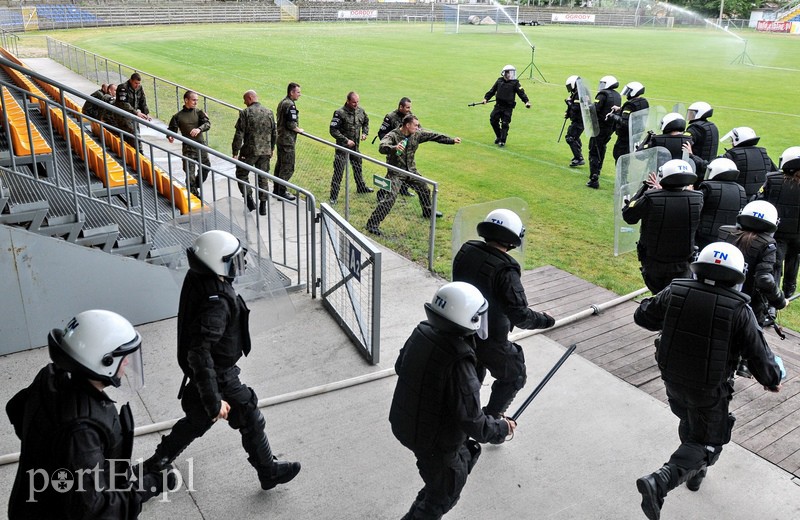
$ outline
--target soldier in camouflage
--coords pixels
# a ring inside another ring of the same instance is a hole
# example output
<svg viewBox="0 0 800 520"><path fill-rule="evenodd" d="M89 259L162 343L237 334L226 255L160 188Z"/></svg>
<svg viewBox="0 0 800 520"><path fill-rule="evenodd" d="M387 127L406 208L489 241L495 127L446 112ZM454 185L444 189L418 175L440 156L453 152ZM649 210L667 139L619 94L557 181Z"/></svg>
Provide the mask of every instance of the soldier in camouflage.
<svg viewBox="0 0 800 520"><path fill-rule="evenodd" d="M359 106L360 97L356 92L350 91L347 96L346 103L334 112L329 129L330 134L339 146L345 147L357 152L359 151L359 142L365 140L369 132L369 118L363 108ZM332 204L336 204L348 156L352 168L357 188L357 193L363 194L375 191L364 183L362 172L362 158L336 149L333 167L334 171L331 183L330 200Z"/></svg>
<svg viewBox="0 0 800 520"><path fill-rule="evenodd" d="M377 133L376 139L381 140L391 131L402 126L402 121L405 116L411 113L412 103L408 97L404 97L400 99L397 109L385 115L383 122ZM403 196L413 196L406 183L402 183L399 194ZM385 190L379 190L377 195L379 200L383 199L388 192ZM373 144L375 139L373 138Z"/></svg>
<svg viewBox="0 0 800 520"><path fill-rule="evenodd" d="M415 152L420 144L429 141L437 142L443 144L457 144L461 142L459 137L452 138L443 134L436 133L420 129L418 120L413 114L407 114L403 120L403 125L387 134L381 141L379 151L387 156L386 162L390 165L419 175L415 163ZM387 176L391 182L391 192L380 201L368 220L366 226L367 231L378 236L382 235L379 226L391 210L396 200L402 182L406 182L419 196L423 219L432 217L431 197L427 185L424 183L389 170ZM439 218L443 215L437 211L435 216Z"/></svg>
<svg viewBox="0 0 800 520"><path fill-rule="evenodd" d="M241 111L235 127L235 133L232 144L232 156L237 159L264 172L269 173L270 159L273 153L277 139L277 129L273 112L259 103L257 93L253 90L248 90L242 97L247 108ZM240 179L239 188L251 212L255 209L255 203L252 196L253 189L249 182L249 171L242 168L236 167L236 177ZM266 176L257 173L260 205L259 210L260 215L266 215L266 204L268 189L268 181Z"/></svg>
<svg viewBox="0 0 800 520"><path fill-rule="evenodd" d="M301 95L301 88L299 84L292 82L287 85L287 95L278 105L276 114L277 120L277 160L275 170L275 176L287 181L293 176L295 165L295 146L297 134L302 133L303 129L299 127L299 114L295 102ZM284 186L274 183L273 192L287 200L294 200L295 196L287 192Z"/></svg>
<svg viewBox="0 0 800 520"><path fill-rule="evenodd" d="M204 133L210 129L211 124L207 115L204 111L197 108L198 96L196 92L187 90L183 96L184 106L179 112L172 116L167 129L182 135L201 145L206 145ZM211 167L210 161L206 152L187 143L182 142L183 168L187 176L187 184L190 188L191 193L198 197L201 197L201 186L206 180ZM201 173L196 173L196 167L202 163ZM174 138L168 135L167 139L170 143L174 142Z"/></svg>
<svg viewBox="0 0 800 520"><path fill-rule="evenodd" d="M145 93L141 85L141 76L137 73L133 73L128 81L118 85L116 95L115 106L140 118L149 121L152 119L149 115L149 108L147 105ZM114 119L117 127L127 132L132 135L125 135L124 138L127 143L134 146L139 136L139 128L134 120L117 116ZM142 151L140 143L138 151Z"/></svg>

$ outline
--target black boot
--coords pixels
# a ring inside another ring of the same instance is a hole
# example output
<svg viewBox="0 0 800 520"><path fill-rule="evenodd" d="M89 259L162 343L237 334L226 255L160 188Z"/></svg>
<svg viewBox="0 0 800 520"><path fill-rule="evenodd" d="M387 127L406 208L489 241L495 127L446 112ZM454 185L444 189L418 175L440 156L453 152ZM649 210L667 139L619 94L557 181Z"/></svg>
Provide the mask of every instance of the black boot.
<svg viewBox="0 0 800 520"><path fill-rule="evenodd" d="M698 491L701 486L702 482L706 476L707 469L703 469L686 481L686 487L690 490L694 492Z"/></svg>
<svg viewBox="0 0 800 520"><path fill-rule="evenodd" d="M267 200L261 200L259 206L259 214L263 216L267 214L266 201Z"/></svg>
<svg viewBox="0 0 800 520"><path fill-rule="evenodd" d="M642 496L641 508L649 520L659 520L661 509L670 486L670 482L673 478L674 467L666 464L655 472L641 477L636 481L637 489Z"/></svg>
<svg viewBox="0 0 800 520"><path fill-rule="evenodd" d="M599 189L599 176L595 174L591 174L589 180L586 185L588 187L594 189Z"/></svg>
<svg viewBox="0 0 800 520"><path fill-rule="evenodd" d="M283 484L289 482L299 473L301 466L299 462L291 462L279 461L273 456L272 462L268 467L258 466L257 471L262 490L268 490L273 488L279 484Z"/></svg>
<svg viewBox="0 0 800 520"><path fill-rule="evenodd" d="M253 212L256 208L256 204L251 194L246 195L246 205L249 211Z"/></svg>

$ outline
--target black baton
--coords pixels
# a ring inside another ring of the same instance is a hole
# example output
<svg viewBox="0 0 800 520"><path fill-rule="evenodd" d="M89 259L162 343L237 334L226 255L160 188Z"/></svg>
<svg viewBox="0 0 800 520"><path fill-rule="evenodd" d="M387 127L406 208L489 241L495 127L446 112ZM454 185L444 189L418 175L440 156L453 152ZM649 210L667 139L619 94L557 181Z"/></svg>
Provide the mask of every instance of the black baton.
<svg viewBox="0 0 800 520"><path fill-rule="evenodd" d="M514 422L517 422L519 417L538 394L568 358L576 349L576 344L572 344L551 369L514 414L511 418Z"/></svg>

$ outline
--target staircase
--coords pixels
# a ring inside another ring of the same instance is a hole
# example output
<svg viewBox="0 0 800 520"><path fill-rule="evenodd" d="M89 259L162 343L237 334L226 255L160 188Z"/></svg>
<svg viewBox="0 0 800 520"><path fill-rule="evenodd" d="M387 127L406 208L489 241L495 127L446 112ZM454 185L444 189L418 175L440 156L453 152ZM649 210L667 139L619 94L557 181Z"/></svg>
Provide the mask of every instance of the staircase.
<svg viewBox="0 0 800 520"><path fill-rule="evenodd" d="M776 20L780 22L787 22L800 21L800 1L798 3L792 6L782 10L776 13Z"/></svg>
<svg viewBox="0 0 800 520"><path fill-rule="evenodd" d="M130 146L119 142L115 158L110 145L116 136L105 128L96 128L92 138L91 126L63 93L46 88L42 92L25 77L24 88L4 70L0 70L0 244L10 253L0 258L0 290L4 296L4 312L0 317L0 355L43 345L51 328L63 325L62 321L88 308L106 308L118 312L136 324L175 316L186 251L197 235L210 229L225 229L240 238L250 250L248 268L241 282L254 298L292 285L288 277L276 269L269 257L270 249L263 243L258 224L236 199L236 204L204 204L189 194L178 178L184 173L156 165L152 149L148 158ZM47 147L37 149L24 141L34 135L40 136ZM120 165L116 182L111 176L111 163ZM59 295L69 294L70 298L54 297L53 287Z"/></svg>

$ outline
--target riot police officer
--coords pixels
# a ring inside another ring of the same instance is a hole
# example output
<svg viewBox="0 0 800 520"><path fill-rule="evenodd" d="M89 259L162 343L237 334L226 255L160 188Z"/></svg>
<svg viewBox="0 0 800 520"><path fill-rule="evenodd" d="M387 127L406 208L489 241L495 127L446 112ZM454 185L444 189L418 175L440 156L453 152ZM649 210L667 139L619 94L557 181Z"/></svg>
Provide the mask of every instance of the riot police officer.
<svg viewBox="0 0 800 520"><path fill-rule="evenodd" d="M723 156L733 160L739 171L737 182L745 188L748 199L752 198L763 184L768 173L779 170L767 153L765 148L756 146L760 139L752 128L746 127L736 127L720 140L731 140L733 147L727 150Z"/></svg>
<svg viewBox="0 0 800 520"><path fill-rule="evenodd" d="M630 153L629 130L629 119L632 113L649 108L649 103L647 99L642 97L645 91L645 86L639 82L630 82L623 87L622 95L626 97L626 102L621 106L616 106L612 107L612 111L607 117L615 123L614 129L617 135L617 139L613 151L613 156L616 162L620 156Z"/></svg>
<svg viewBox="0 0 800 520"><path fill-rule="evenodd" d="M569 120L569 126L566 133L565 140L569 147L573 155L572 159L569 166L574 167L581 166L585 164L582 152L582 145L580 137L584 130L583 118L577 88L577 81L579 76L574 75L567 78L565 85L570 97L564 100L567 106L564 118Z"/></svg>
<svg viewBox="0 0 800 520"><path fill-rule="evenodd" d="M689 124L686 130L692 137L694 153L706 161L710 161L717 156L719 140L719 133L715 124L707 119L713 115L713 109L707 102L699 101L691 104L688 108L686 119Z"/></svg>
<svg viewBox="0 0 800 520"><path fill-rule="evenodd" d="M756 198L765 200L773 204L777 209L780 221L774 236L776 240L778 249L774 273L776 283L782 283L782 289L785 297L789 298L796 290L798 270L800 266L800 146L794 146L786 149L780 157L780 172L769 173Z"/></svg>
<svg viewBox="0 0 800 520"><path fill-rule="evenodd" d="M599 126L598 136L589 138L589 154L590 176L586 186L595 189L599 189L599 178L602 168L608 143L614 132L614 119L609 118L613 107L621 105L621 95L615 90L620 85L616 77L608 75L601 78L595 98L595 105Z"/></svg>
<svg viewBox="0 0 800 520"><path fill-rule="evenodd" d="M490 116L490 123L496 136L494 143L501 147L505 146L513 111L516 105L516 95L525 103L526 109L531 107L528 97L520 83L516 78L516 68L512 65L507 65L501 70L501 75L489 91L484 95L483 104L487 103L490 99L496 96L496 102Z"/></svg>
<svg viewBox="0 0 800 520"><path fill-rule="evenodd" d="M683 155L683 147L684 143L692 143L691 137L685 134L686 122L682 115L675 113L668 113L662 119L660 123L660 128L662 133L657 135L649 131L647 136L637 148L641 150L656 147L665 147L671 154L671 159L682 159Z"/></svg>
<svg viewBox="0 0 800 520"><path fill-rule="evenodd" d="M138 483L130 481L129 463L133 444L133 420L129 403L123 405L118 413L113 401L103 390L109 386L119 387L124 376L130 381L142 381L141 337L129 322L118 314L104 310L88 310L78 314L62 329L53 329L47 338L51 362L40 370L30 386L17 393L7 404L6 411L17 435L22 441L18 469L9 501L8 518L12 520L25 519L48 520L112 518L137 518L143 502L174 486L163 474L145 472Z"/></svg>
<svg viewBox="0 0 800 520"><path fill-rule="evenodd" d="M480 384L477 374L474 335L485 335L487 302L478 289L464 282L452 282L440 288L430 303L424 304L427 320L419 323L401 350L395 365L398 377L389 416L393 434L403 445L414 453L424 485L403 520L439 519L455 506L465 483L481 452L480 443L503 443L507 435L514 433L516 425L513 420L484 414L480 405Z"/></svg>
<svg viewBox="0 0 800 520"><path fill-rule="evenodd" d="M657 186L646 183L622 209L622 216L626 223L633 224L641 221L640 238L637 244L638 257L641 263L641 274L646 285L654 295L662 290L675 278L689 277L689 262L694 251L694 237L699 224L704 197L696 191L686 189L696 178L688 163L678 158L667 162L657 170Z"/></svg>
<svg viewBox="0 0 800 520"><path fill-rule="evenodd" d="M178 362L184 374L180 395L185 417L178 421L157 447L153 456L143 463L146 469L158 469L172 462L191 442L205 434L218 419L226 419L232 428L239 430L249 463L255 468L262 488L266 490L292 480L300 471L300 463L279 461L274 457L265 433L265 420L257 405L258 399L254 391L240 382L237 361L251 350L248 322L249 310L232 285L234 278L244 271L247 250L236 237L226 231L212 230L201 234L187 251L189 266L182 288L178 312Z"/></svg>
<svg viewBox="0 0 800 520"><path fill-rule="evenodd" d="M729 379L740 356L747 360L754 376L769 391L778 392L785 372L779 357L773 355L748 304L749 297L734 287L745 280L743 255L734 245L717 241L703 249L691 268L697 279L677 279L654 297L643 300L633 317L636 323L649 330L663 332L655 353L671 410L680 420L678 431L681 444L663 467L636 480L637 489L642 496L641 508L649 520L658 520L667 493L684 482L690 490L697 491L706 475L707 469L717 461L725 444L729 443L735 419L728 411L733 389Z"/></svg>
<svg viewBox="0 0 800 520"><path fill-rule="evenodd" d="M489 303L488 337L478 339L476 352L478 361L495 379L489 401L485 408L486 414L500 417L527 380L524 354L520 345L509 341L508 335L515 326L524 329L537 329L553 327L555 321L550 315L530 310L520 278L521 267L507 252L521 245L525 230L518 215L508 209L498 209L491 212L477 227L477 233L486 241L470 240L462 245L453 262L453 280L470 283L478 288Z"/></svg>
<svg viewBox="0 0 800 520"><path fill-rule="evenodd" d="M699 184L698 190L703 196L703 205L700 220L695 239L695 245L701 249L707 245L720 239L719 230L721 226L734 225L741 210L748 201L743 187L736 182L739 173L734 162L726 158L717 158L710 162L706 170L707 179Z"/></svg>

